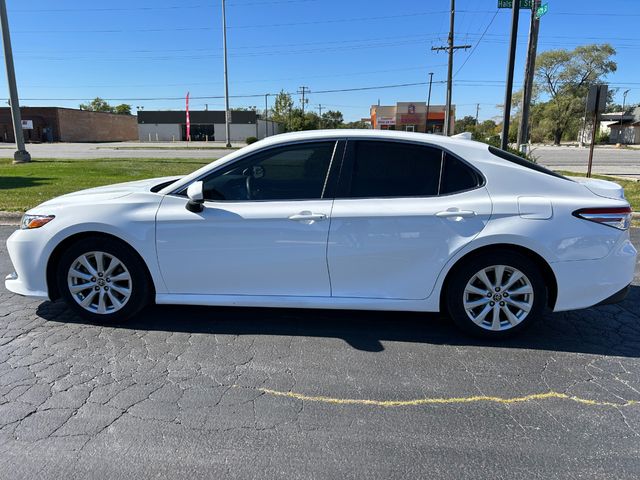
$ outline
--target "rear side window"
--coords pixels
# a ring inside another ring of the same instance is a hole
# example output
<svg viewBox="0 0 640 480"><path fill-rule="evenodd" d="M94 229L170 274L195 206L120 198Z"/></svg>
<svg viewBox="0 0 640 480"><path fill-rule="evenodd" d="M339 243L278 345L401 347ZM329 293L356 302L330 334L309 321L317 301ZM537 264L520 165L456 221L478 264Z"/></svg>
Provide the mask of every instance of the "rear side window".
<svg viewBox="0 0 640 480"><path fill-rule="evenodd" d="M442 195L454 193L472 189L482 184L482 178L470 167L460 160L445 152L445 159L443 165L443 169L439 193Z"/></svg>
<svg viewBox="0 0 640 480"><path fill-rule="evenodd" d="M351 149L353 161L353 166L347 196L352 198L375 197L394 197L433 196L438 194L442 156L442 151L435 148L407 143L376 141L355 141Z"/></svg>
<svg viewBox="0 0 640 480"><path fill-rule="evenodd" d="M570 179L528 160L506 151L497 148L489 145L488 150L494 155L511 162L530 169L552 176L570 181Z"/></svg>

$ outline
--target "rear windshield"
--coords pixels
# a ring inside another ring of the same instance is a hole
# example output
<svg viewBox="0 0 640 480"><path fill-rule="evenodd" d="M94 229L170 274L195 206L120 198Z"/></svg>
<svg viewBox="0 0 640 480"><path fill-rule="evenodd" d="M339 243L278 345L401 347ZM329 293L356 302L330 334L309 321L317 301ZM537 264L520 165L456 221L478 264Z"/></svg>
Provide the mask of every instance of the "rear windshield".
<svg viewBox="0 0 640 480"><path fill-rule="evenodd" d="M566 180L571 181L570 179L564 176L546 168L538 164L531 161L525 159L514 154L497 148L489 145L489 151L494 155L511 162L519 165L523 167L531 169L539 172L545 174Z"/></svg>

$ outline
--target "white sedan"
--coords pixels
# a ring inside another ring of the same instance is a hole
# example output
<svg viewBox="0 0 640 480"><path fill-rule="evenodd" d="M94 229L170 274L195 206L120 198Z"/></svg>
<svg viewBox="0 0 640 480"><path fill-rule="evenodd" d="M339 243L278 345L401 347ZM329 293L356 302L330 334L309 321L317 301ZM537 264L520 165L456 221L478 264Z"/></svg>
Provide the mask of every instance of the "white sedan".
<svg viewBox="0 0 640 480"><path fill-rule="evenodd" d="M6 287L17 294L66 301L76 312L94 321L121 321L131 317L149 303L168 304L388 310L396 311L447 312L460 327L475 334L498 338L523 329L545 310L558 311L578 309L622 299L634 275L636 251L628 238L631 210L620 185L599 180L569 179L486 144L431 135L386 131L332 130L277 135L248 146L183 177L147 180L85 190L52 199L25 213L21 227L6 242L15 271L6 277Z"/></svg>

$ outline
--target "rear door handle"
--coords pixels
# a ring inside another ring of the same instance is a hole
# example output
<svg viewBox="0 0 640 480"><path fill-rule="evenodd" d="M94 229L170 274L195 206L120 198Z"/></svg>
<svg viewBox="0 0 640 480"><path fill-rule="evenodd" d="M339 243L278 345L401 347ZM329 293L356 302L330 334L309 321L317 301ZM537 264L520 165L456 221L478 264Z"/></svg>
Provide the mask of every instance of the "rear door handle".
<svg viewBox="0 0 640 480"><path fill-rule="evenodd" d="M448 210L444 211L438 212L434 215L441 218L455 218L457 217L468 218L476 216L476 212L468 210Z"/></svg>
<svg viewBox="0 0 640 480"><path fill-rule="evenodd" d="M326 215L324 214L315 213L304 211L296 214L289 216L289 220L296 221L318 221L326 219Z"/></svg>

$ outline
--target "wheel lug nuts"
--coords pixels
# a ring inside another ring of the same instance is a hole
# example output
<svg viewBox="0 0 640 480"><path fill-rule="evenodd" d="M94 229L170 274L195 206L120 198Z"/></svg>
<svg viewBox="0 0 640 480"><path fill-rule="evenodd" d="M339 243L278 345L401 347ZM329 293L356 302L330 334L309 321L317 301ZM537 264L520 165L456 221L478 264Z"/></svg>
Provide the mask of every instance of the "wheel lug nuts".
<svg viewBox="0 0 640 480"><path fill-rule="evenodd" d="M97 292L98 290L99 292L100 288L99 286L95 286L94 288Z"/></svg>
<svg viewBox="0 0 640 480"><path fill-rule="evenodd" d="M505 306L505 302L503 301L501 301L500 304L500 306Z"/></svg>
<svg viewBox="0 0 640 480"><path fill-rule="evenodd" d="M104 290L107 291L109 290L109 286L104 286Z"/></svg>
<svg viewBox="0 0 640 480"><path fill-rule="evenodd" d="M504 294L503 292L503 297L505 297L505 298L509 296L509 295L506 291Z"/></svg>
<svg viewBox="0 0 640 480"><path fill-rule="evenodd" d="M495 304L495 302L491 301L490 304L490 306L494 306Z"/></svg>
<svg viewBox="0 0 640 480"><path fill-rule="evenodd" d="M108 276L106 279L106 282L111 282L111 280Z"/></svg>
<svg viewBox="0 0 640 480"><path fill-rule="evenodd" d="M99 272L98 275L99 277L103 277L103 273L101 272Z"/></svg>
<svg viewBox="0 0 640 480"><path fill-rule="evenodd" d="M96 281L96 278L95 277L91 277L91 281L94 282Z"/></svg>
<svg viewBox="0 0 640 480"><path fill-rule="evenodd" d="M487 293L487 297L489 298L493 295L490 293L491 292Z"/></svg>
<svg viewBox="0 0 640 480"><path fill-rule="evenodd" d="M500 290L500 287L496 287L495 290L496 292L500 292L501 288Z"/></svg>

